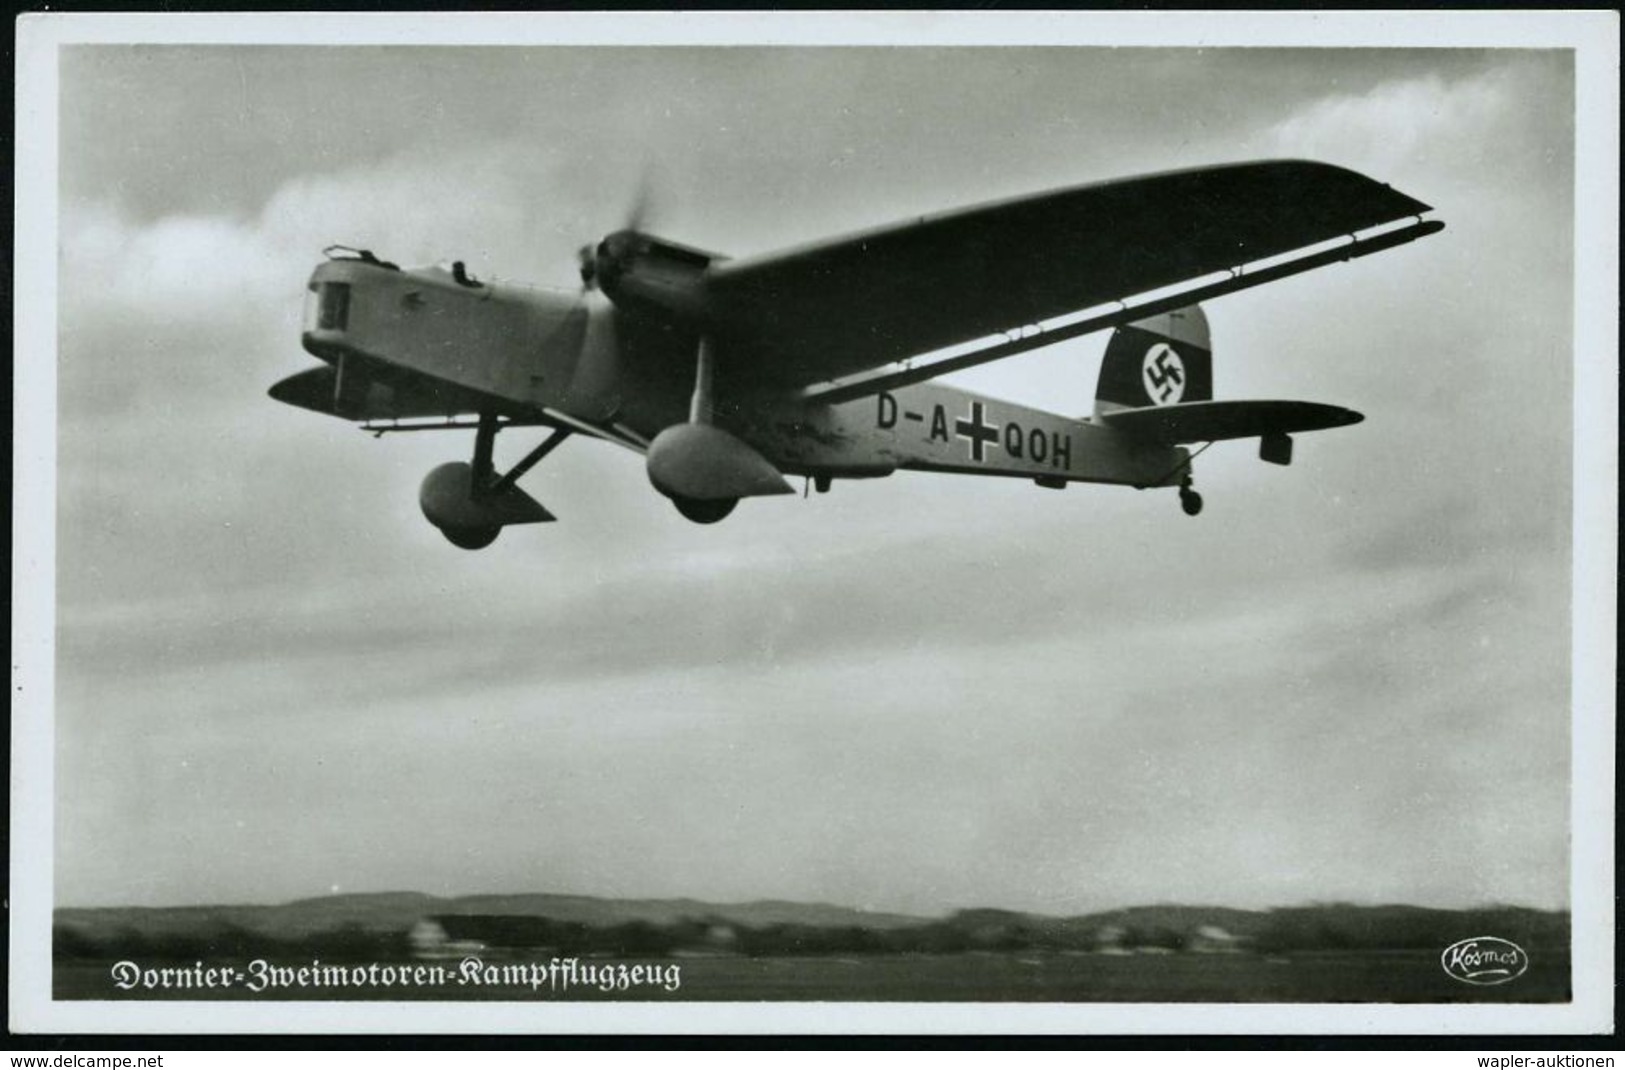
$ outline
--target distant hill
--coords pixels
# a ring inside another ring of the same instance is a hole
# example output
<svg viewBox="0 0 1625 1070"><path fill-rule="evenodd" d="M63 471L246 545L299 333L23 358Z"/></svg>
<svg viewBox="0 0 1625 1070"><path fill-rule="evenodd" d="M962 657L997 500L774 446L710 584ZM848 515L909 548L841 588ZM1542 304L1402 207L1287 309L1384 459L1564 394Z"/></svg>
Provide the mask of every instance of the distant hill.
<svg viewBox="0 0 1625 1070"><path fill-rule="evenodd" d="M94 957L99 948L245 946L255 941L289 944L310 940L327 949L394 947L423 917L457 915L496 919L540 918L566 927L566 938L594 947L615 930L639 922L641 943L686 947L719 922L738 930L733 948L747 954L913 951L942 952L1035 948L1088 951L1106 948L1182 950L1211 945L1216 937L1255 951L1438 949L1466 936L1493 934L1527 946L1568 947L1569 915L1514 907L1447 910L1398 905L1319 904L1259 911L1175 904L1142 906L1065 918L978 907L937 919L779 900L718 905L693 899L615 899L549 894L488 895L442 898L415 892L325 896L277 905L233 905L157 908L65 908L55 912L56 940L63 953Z"/></svg>
<svg viewBox="0 0 1625 1070"><path fill-rule="evenodd" d="M65 908L55 911L55 923L96 939L131 930L147 936L205 935L237 929L280 939L295 939L352 925L368 932L403 932L424 917L436 915L468 915L535 916L599 927L640 920L662 926L686 919L704 919L755 928L773 925L795 925L821 928L854 927L883 930L917 926L932 920L924 917L867 911L824 904L767 900L733 904L716 904L690 899L628 900L538 893L441 898L420 893L398 892L326 896L276 905L230 905L146 908Z"/></svg>
<svg viewBox="0 0 1625 1070"><path fill-rule="evenodd" d="M1064 919L1066 924L1097 929L1113 926L1131 930L1147 930L1164 929L1178 931L1192 931L1201 926L1215 926L1237 936L1252 937L1268 925L1272 912L1185 905L1152 905L1127 908Z"/></svg>

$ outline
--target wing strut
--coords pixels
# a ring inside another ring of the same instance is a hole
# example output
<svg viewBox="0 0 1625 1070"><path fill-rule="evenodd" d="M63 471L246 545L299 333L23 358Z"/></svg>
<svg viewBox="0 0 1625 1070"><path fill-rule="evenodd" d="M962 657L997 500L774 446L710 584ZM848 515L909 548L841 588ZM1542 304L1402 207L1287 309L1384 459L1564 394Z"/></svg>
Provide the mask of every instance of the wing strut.
<svg viewBox="0 0 1625 1070"><path fill-rule="evenodd" d="M711 424L714 410L714 382L715 348L710 336L701 336L697 348L695 388L691 398L689 419L692 424Z"/></svg>
<svg viewBox="0 0 1625 1070"><path fill-rule="evenodd" d="M567 428L557 428L542 442L504 474L489 485L488 493L498 494L502 492L512 485L574 432Z"/></svg>
<svg viewBox="0 0 1625 1070"><path fill-rule="evenodd" d="M482 413L477 424L472 465L474 495L499 497L516 484L518 480L574 432L564 426L553 429L549 436L505 473L499 476L495 472L493 452L496 435L503 425L493 413Z"/></svg>

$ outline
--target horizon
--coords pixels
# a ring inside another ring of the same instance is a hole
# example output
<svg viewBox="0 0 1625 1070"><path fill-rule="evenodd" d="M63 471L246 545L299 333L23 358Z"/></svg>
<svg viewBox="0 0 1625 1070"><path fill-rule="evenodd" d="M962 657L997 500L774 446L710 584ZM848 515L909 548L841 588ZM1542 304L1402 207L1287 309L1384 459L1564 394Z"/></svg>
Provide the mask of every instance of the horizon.
<svg viewBox="0 0 1625 1070"><path fill-rule="evenodd" d="M989 904L952 906L939 913L928 914L825 901L800 900L772 897L737 900L715 900L686 895L658 896L607 896L573 892L533 891L481 892L439 894L403 889L377 891L341 891L272 902L251 901L144 904L56 904L52 911L133 910L192 910L253 908L278 908L325 901L396 897L418 897L443 902L474 899L535 898L578 899L610 903L671 903L690 902L707 907L740 907L770 905L831 909L861 913L938 920L967 912L986 911L1065 919L1145 909L1181 909L1262 913L1319 908L1408 909L1458 913L1504 910L1529 911L1548 914L1571 914L1570 907L1544 907L1523 903L1490 901L1461 905L1439 905L1400 901L1360 902L1334 899L1275 904L1261 907L1240 907L1212 902L1188 901L1144 901L1072 913L1054 914Z"/></svg>

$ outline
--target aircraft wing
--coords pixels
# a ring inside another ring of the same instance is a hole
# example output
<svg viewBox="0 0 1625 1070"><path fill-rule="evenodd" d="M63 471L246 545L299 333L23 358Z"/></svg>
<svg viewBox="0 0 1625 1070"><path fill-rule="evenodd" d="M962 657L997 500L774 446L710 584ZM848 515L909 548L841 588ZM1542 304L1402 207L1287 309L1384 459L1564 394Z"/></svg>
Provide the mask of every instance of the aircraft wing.
<svg viewBox="0 0 1625 1070"><path fill-rule="evenodd" d="M805 388L982 337L1185 282L1421 214L1431 207L1353 171L1308 161L1266 161L1173 172L1064 189L937 215L780 253L713 263L704 275L706 317L720 340L727 373L737 383L773 389ZM1281 276L1262 274L1256 279L1233 276L1223 293ZM1413 238L1443 225L1416 223Z"/></svg>
<svg viewBox="0 0 1625 1070"><path fill-rule="evenodd" d="M1311 402L1226 400L1197 402L1116 411L1098 418L1107 426L1145 440L1167 445L1194 443L1320 430L1359 423L1364 419L1363 414L1337 406Z"/></svg>
<svg viewBox="0 0 1625 1070"><path fill-rule="evenodd" d="M269 388L271 398L290 405L358 422L377 432L466 429L474 425L455 419L503 409L509 422L571 430L609 441L640 453L647 450L648 442L618 423L603 426L582 421L558 410L515 405L511 400L486 396L425 376L398 370L351 376L348 384L340 368L323 364L286 377ZM423 420L434 417L444 422L399 425L400 420Z"/></svg>
<svg viewBox="0 0 1625 1070"><path fill-rule="evenodd" d="M336 366L321 365L290 376L273 385L268 392L273 399L295 406L356 421L364 421L439 416L446 417L479 412L482 406L478 397L466 391L422 377L399 374L386 381L359 374L346 383Z"/></svg>

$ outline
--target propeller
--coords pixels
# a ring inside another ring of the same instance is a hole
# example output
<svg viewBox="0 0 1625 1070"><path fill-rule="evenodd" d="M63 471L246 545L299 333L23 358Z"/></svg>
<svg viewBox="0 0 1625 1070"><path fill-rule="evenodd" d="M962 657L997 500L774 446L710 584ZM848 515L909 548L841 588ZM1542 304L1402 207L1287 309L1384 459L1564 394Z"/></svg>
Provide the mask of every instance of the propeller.
<svg viewBox="0 0 1625 1070"><path fill-rule="evenodd" d="M631 258L639 251L638 233L643 229L650 215L654 196L651 169L646 166L642 172L630 206L620 228L608 235L596 244L583 245L578 251L578 263L583 292L600 289L606 279L612 280L624 271Z"/></svg>

